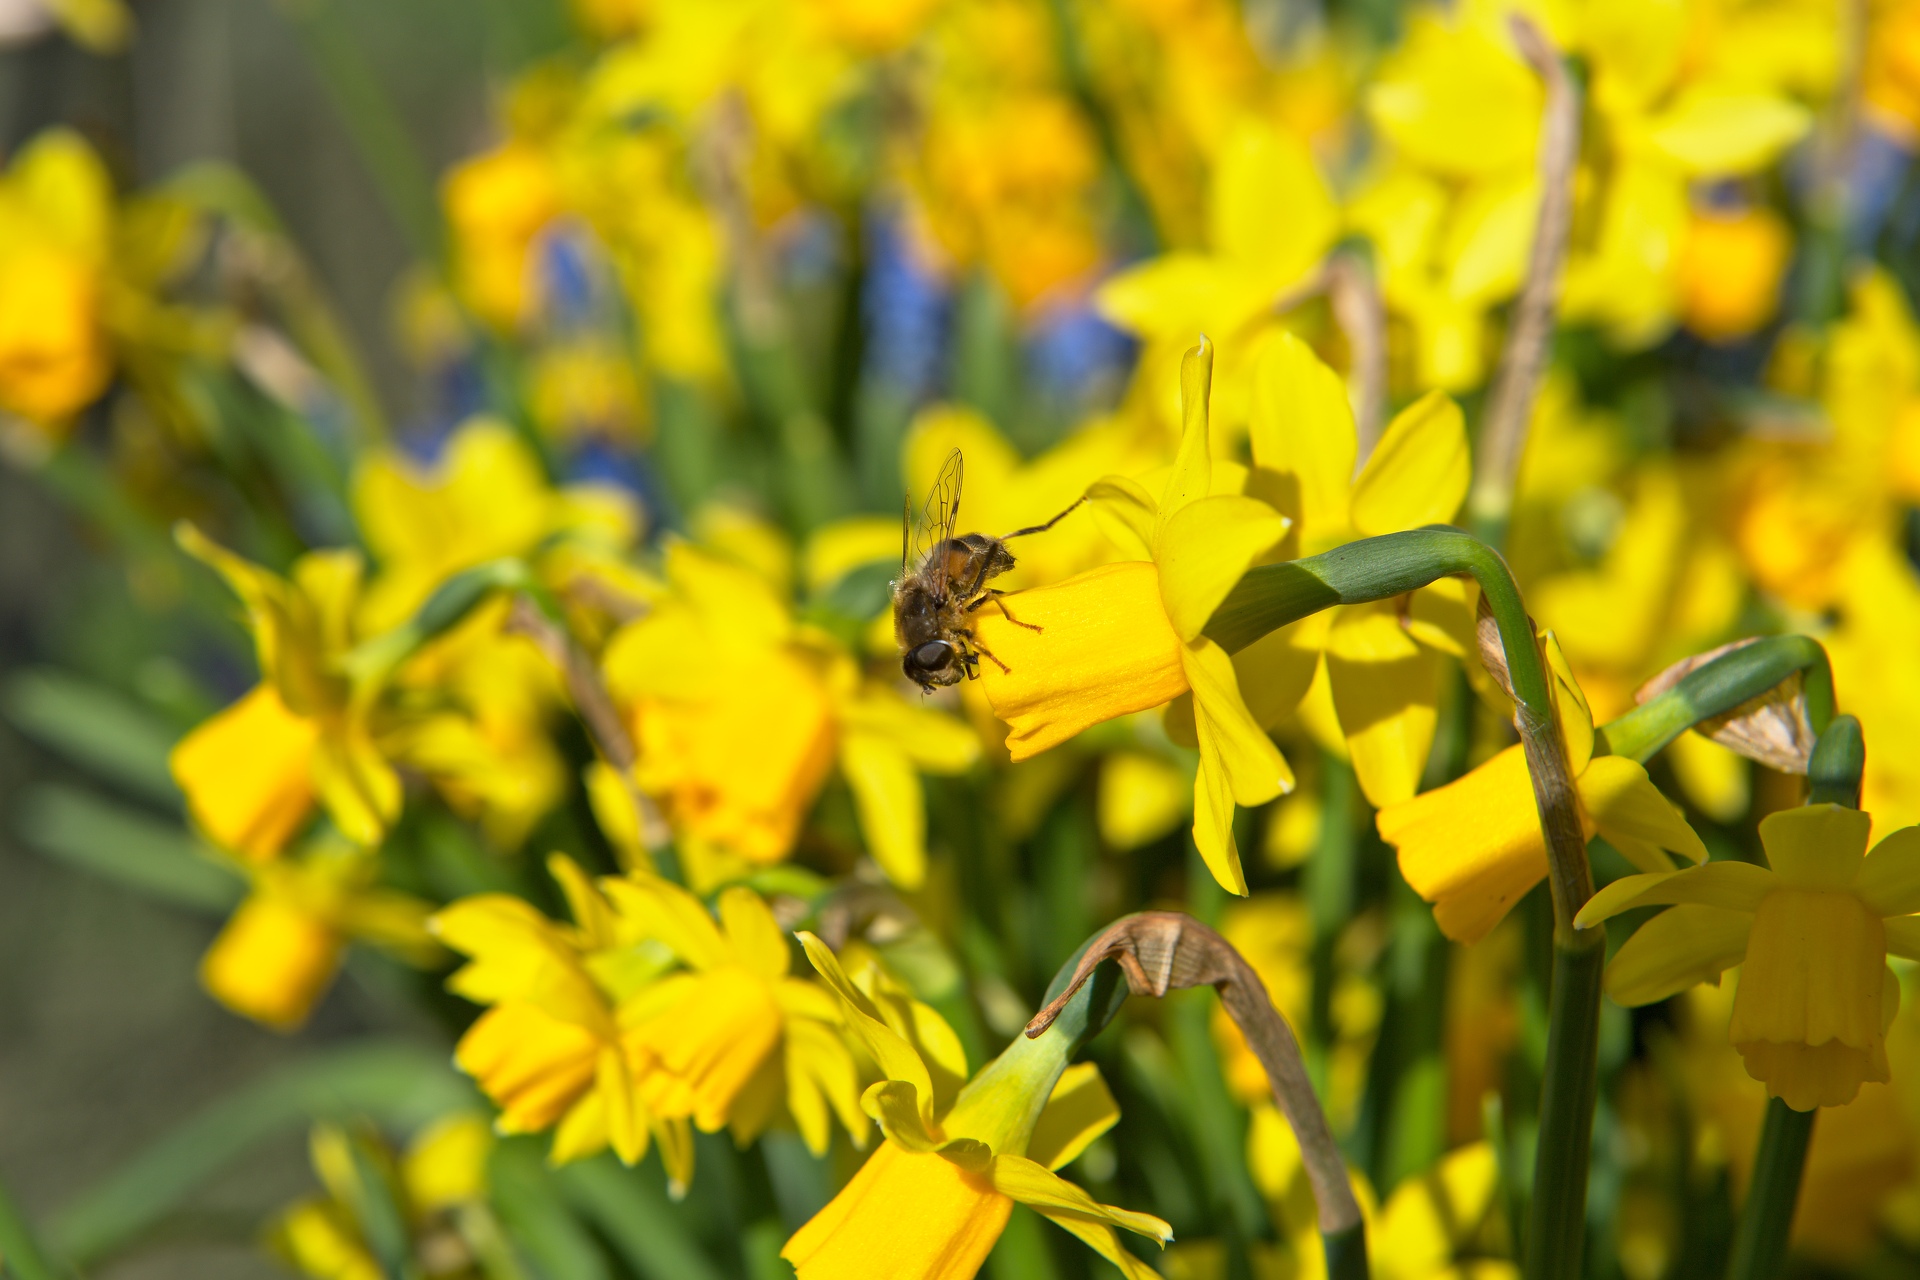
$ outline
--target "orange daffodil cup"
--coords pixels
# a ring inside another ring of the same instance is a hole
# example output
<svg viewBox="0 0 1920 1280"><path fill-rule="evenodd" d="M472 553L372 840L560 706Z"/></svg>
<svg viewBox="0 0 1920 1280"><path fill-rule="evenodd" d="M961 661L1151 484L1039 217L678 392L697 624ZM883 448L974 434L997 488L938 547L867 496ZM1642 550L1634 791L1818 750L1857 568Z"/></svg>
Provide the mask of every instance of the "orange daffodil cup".
<svg viewBox="0 0 1920 1280"><path fill-rule="evenodd" d="M1201 762L1195 785L1194 840L1216 880L1237 894L1248 892L1231 829L1234 805L1261 805L1293 787L1288 764L1244 702L1229 653L1201 631L1247 568L1278 547L1290 528L1288 517L1256 498L1213 491L1214 471L1208 440L1208 405L1214 349L1205 339L1182 360L1183 433L1173 468L1158 495L1136 480L1109 476L1088 490L1097 512L1120 544L1150 558L1108 565L1053 586L1019 594L1014 623L984 610L977 627L985 645L1000 661L981 664L988 700L1011 729L1007 745L1015 761L1031 757L1097 722L1160 705L1191 691Z"/></svg>

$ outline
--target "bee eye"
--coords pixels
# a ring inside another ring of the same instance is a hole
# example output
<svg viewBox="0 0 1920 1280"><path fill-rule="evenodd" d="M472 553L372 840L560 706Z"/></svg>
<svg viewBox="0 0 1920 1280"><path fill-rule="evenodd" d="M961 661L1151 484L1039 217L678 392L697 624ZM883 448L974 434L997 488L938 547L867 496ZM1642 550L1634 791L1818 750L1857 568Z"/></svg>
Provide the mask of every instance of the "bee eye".
<svg viewBox="0 0 1920 1280"><path fill-rule="evenodd" d="M947 665L951 657L952 647L947 641L929 641L917 647L908 654L907 661L912 668L927 672L936 671Z"/></svg>

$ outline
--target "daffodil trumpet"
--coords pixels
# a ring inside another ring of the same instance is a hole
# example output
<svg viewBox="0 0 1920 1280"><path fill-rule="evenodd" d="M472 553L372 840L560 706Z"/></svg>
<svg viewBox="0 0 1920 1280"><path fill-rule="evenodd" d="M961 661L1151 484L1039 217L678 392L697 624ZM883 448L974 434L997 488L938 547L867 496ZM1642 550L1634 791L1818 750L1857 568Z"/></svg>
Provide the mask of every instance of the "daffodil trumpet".
<svg viewBox="0 0 1920 1280"><path fill-rule="evenodd" d="M1211 985L1266 1072L1277 1104L1297 1139L1314 1197L1330 1280L1365 1280L1369 1273L1364 1222L1342 1154L1310 1080L1294 1033L1274 1006L1258 974L1233 945L1207 925L1181 912L1140 912L1118 920L1080 948L1065 986L1057 975L1046 1004L1024 1029L1029 1040L1048 1032L1110 961L1118 967L1132 993L1164 998L1171 990Z"/></svg>
<svg viewBox="0 0 1920 1280"><path fill-rule="evenodd" d="M1817 1109L1796 1110L1778 1096L1770 1098L1747 1194L1736 1228L1728 1274L1731 1280L1768 1280L1782 1271ZM1864 765L1864 745L1858 721L1849 715L1832 720L1815 746L1808 773L1813 782L1809 801L1857 808Z"/></svg>

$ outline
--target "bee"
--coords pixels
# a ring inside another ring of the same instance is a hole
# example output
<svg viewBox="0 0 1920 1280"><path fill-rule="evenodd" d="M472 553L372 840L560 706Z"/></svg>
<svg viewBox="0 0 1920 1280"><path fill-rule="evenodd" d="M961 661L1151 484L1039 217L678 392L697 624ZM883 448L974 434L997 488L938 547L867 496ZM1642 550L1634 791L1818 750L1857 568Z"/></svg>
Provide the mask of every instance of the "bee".
<svg viewBox="0 0 1920 1280"><path fill-rule="evenodd" d="M980 643L971 626L972 613L991 602L1009 621L1036 632L1043 628L1014 618L1003 601L1004 593L986 584L1016 565L1005 543L1011 539L1049 530L1084 501L1082 497L1048 521L996 537L978 533L953 536L963 481L963 457L957 448L948 457L922 511L917 540L910 495L903 511L902 576L892 585L896 638L902 649L903 674L926 691L977 677L980 656L991 660L1004 671L1011 670Z"/></svg>

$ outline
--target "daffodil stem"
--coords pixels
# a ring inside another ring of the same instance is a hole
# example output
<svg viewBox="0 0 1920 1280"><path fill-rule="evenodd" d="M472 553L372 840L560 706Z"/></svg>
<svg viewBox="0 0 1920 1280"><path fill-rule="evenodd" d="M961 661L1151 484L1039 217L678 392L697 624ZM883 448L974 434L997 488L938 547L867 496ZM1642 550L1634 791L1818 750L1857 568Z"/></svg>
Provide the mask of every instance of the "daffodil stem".
<svg viewBox="0 0 1920 1280"><path fill-rule="evenodd" d="M1515 703L1515 723L1523 744L1545 840L1555 921L1555 965L1549 1004L1549 1036L1526 1255L1528 1280L1578 1277L1584 1252L1585 1203L1597 1082L1597 1041L1604 939L1573 929L1573 918L1593 892L1583 827L1543 653L1513 576L1499 553L1473 536L1451 528L1431 527L1357 541L1308 559L1255 568L1244 576L1210 620L1205 633L1232 652L1292 621L1336 604L1357 604L1399 596L1446 576L1472 575L1498 628Z"/></svg>
<svg viewBox="0 0 1920 1280"><path fill-rule="evenodd" d="M1728 1274L1729 1280L1772 1280L1782 1271L1817 1110L1796 1111L1776 1096L1770 1098L1747 1195L1737 1224ZM1866 751L1860 725L1853 716L1835 716L1814 745L1808 769L1812 803L1858 807Z"/></svg>
<svg viewBox="0 0 1920 1280"><path fill-rule="evenodd" d="M26 1280L54 1280L61 1274L45 1256L26 1220L4 1187L0 1187L0 1261L0 1272Z"/></svg>
<svg viewBox="0 0 1920 1280"><path fill-rule="evenodd" d="M1797 1112L1780 1099L1770 1097L1748 1192L1736 1231L1728 1272L1729 1280L1771 1280L1781 1272L1786 1256L1789 1236L1817 1111Z"/></svg>
<svg viewBox="0 0 1920 1280"><path fill-rule="evenodd" d="M1597 1085L1598 1016L1605 951L1603 930L1582 931L1566 938L1556 929L1549 1009L1549 1030L1539 1116L1539 1130L1525 1244L1526 1280L1575 1280L1583 1274L1586 1196Z"/></svg>

